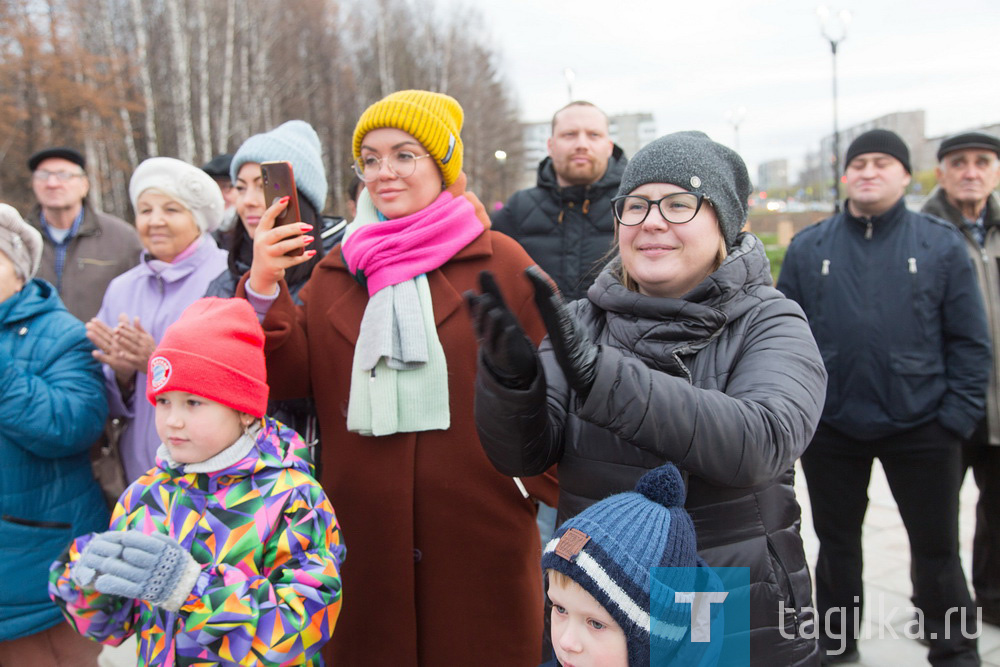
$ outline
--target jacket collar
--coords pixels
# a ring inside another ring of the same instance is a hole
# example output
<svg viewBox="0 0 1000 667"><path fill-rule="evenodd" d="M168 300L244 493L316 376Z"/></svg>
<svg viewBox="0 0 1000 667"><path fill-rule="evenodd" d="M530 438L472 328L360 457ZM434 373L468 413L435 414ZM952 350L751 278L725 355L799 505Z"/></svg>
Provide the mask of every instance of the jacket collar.
<svg viewBox="0 0 1000 667"><path fill-rule="evenodd" d="M207 260L209 255L218 251L218 246L211 234L205 233L200 237L201 243L194 253L180 261L170 264L163 270L157 274L150 266L148 253L143 252L142 259L140 266L151 276L157 277L168 283L176 282L187 277L203 265Z"/></svg>
<svg viewBox="0 0 1000 667"><path fill-rule="evenodd" d="M850 211L849 205L849 200L845 200L845 204L843 213L845 220L852 223L852 227L855 227L866 233L869 225L878 232L882 232L902 222L907 211L904 199L901 197L891 208L884 213L880 215L868 217L856 217Z"/></svg>
<svg viewBox="0 0 1000 667"><path fill-rule="evenodd" d="M100 235L102 230L99 224L96 211L84 199L83 206L83 218L77 231L75 237L86 236ZM29 223L36 229L41 232L43 231L41 223L41 206L36 203L32 210L32 214ZM43 233L43 237L47 239L47 236Z"/></svg>
<svg viewBox="0 0 1000 667"><path fill-rule="evenodd" d="M623 150L615 143L605 174L595 183L588 185L581 185L561 187L558 184L551 157L546 157L539 163L537 179L537 187L551 191L564 201L581 201L587 198L594 199L608 192L613 196L617 192L627 161Z"/></svg>
<svg viewBox="0 0 1000 667"><path fill-rule="evenodd" d="M935 187L923 209L925 213L931 214L950 222L961 229L965 223L964 217L948 200L944 190L939 187ZM985 224L987 228L1000 225L1000 197L994 192L989 195L986 203Z"/></svg>
<svg viewBox="0 0 1000 667"><path fill-rule="evenodd" d="M352 343L356 345L362 319L368 302L367 291L357 283L351 275L339 250L327 254L317 266L316 271L328 271L345 273L354 285L351 289L345 289L330 305L326 313L329 320L342 336ZM440 269L427 274L428 282L432 297L435 324L438 326L456 311L463 307L464 301L461 293L444 274ZM452 257L444 266L457 262L475 260L493 256L491 235L485 231Z"/></svg>

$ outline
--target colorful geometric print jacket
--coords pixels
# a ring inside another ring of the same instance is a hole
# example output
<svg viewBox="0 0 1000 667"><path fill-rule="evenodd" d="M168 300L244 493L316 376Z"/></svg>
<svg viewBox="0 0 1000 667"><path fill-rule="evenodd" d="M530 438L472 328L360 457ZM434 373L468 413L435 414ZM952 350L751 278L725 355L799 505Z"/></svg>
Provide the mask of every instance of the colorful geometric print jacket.
<svg viewBox="0 0 1000 667"><path fill-rule="evenodd" d="M297 433L271 418L265 418L254 448L243 459L220 471L184 474L158 458L156 467L129 486L120 498L110 521L113 530L139 529L148 534L158 531L174 537L204 567L194 588L176 615L144 601L79 589L70 577L71 569L94 534L78 537L50 570L49 593L81 635L116 646L133 633L139 632L138 666L163 665L323 665L318 649L331 638L341 607L340 565L346 556L334 510L312 474L307 451Z"/></svg>

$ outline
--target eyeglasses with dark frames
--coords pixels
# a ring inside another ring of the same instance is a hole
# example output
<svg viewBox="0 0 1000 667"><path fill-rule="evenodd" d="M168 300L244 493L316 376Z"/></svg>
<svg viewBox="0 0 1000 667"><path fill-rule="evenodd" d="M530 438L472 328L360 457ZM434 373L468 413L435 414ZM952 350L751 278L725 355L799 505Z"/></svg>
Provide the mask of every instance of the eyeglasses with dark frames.
<svg viewBox="0 0 1000 667"><path fill-rule="evenodd" d="M612 198L613 209L615 220L622 225L631 226L642 224L648 216L651 209L655 206L659 209L660 215L667 221L674 224L683 224L692 220L698 213L704 201L711 201L707 195L696 193L680 192L667 195L656 200L651 200L641 195L623 195Z"/></svg>

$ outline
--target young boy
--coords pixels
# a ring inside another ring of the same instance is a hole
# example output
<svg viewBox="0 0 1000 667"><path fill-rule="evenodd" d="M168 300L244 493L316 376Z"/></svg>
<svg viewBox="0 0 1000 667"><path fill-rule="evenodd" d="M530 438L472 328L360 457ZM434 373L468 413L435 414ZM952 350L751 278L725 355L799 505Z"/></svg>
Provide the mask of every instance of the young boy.
<svg viewBox="0 0 1000 667"><path fill-rule="evenodd" d="M156 430L163 443L157 453L157 466L126 488L113 513L109 532L79 536L50 570L49 594L80 634L114 646L138 631L139 665L205 664L220 665L322 665L319 649L330 638L341 608L340 566L345 554L333 508L312 475L306 447L296 432L264 416L268 396L261 326L246 300L206 298L193 303L167 331L149 361L146 396L155 406Z"/></svg>
<svg viewBox="0 0 1000 667"><path fill-rule="evenodd" d="M703 583L711 578L710 570L697 554L693 523L683 508L684 484L674 464L668 464L647 472L637 483L636 491L610 496L563 523L545 548L541 564L546 573L551 610L551 638L555 659L545 666L646 667L651 664L651 650L655 664L700 665L713 664L719 648L691 642L691 604L677 602L674 592L705 590ZM711 628L720 632L720 605L713 605ZM682 570L659 571L653 579L650 568L686 568Z"/></svg>

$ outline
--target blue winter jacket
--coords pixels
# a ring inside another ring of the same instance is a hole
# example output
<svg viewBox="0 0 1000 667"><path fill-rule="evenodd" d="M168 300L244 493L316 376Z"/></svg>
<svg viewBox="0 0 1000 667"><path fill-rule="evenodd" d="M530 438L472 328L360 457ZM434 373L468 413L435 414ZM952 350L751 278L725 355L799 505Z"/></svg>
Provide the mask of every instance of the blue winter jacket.
<svg viewBox="0 0 1000 667"><path fill-rule="evenodd" d="M983 305L971 260L958 230L941 220L907 210L902 199L884 215L861 219L844 212L803 230L794 239L785 255L777 287L805 310L829 375L826 400L821 422L855 439L870 440L898 433L936 421L959 437L968 437L983 415L991 358L990 343Z"/></svg>
<svg viewBox="0 0 1000 667"><path fill-rule="evenodd" d="M109 518L102 494L90 471L89 449L101 432L108 410L100 364L91 355L93 347L86 337L84 325L66 310L52 285L37 278L0 304L0 642L36 633L62 622L61 612L48 597L48 566L67 548L75 535L107 529Z"/></svg>

